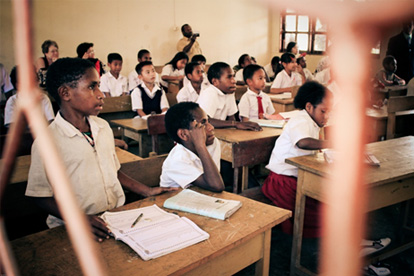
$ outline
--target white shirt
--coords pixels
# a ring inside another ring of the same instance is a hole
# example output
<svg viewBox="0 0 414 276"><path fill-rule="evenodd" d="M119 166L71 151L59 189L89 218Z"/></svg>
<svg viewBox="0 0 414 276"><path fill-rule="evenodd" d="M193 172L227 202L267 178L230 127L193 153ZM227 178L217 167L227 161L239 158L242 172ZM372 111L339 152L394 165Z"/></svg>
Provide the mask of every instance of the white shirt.
<svg viewBox="0 0 414 276"><path fill-rule="evenodd" d="M190 82L182 88L181 88L176 97L178 103L183 102L197 102L199 95L194 88Z"/></svg>
<svg viewBox="0 0 414 276"><path fill-rule="evenodd" d="M201 90L203 90L209 86L211 85L209 81L208 80L207 76L204 72L203 75L203 81L201 85ZM186 77L188 76L184 77L183 81L183 85L184 87L191 83L191 81Z"/></svg>
<svg viewBox="0 0 414 276"><path fill-rule="evenodd" d="M108 123L104 120L95 116L89 116L88 118L95 145L93 148L80 131L67 121L58 113L55 120L51 123L49 127L61 156L78 203L82 210L87 214L96 214L123 205L125 201L125 196L117 175L120 165L115 150L114 140L112 131ZM39 197L53 197L54 193L45 171L36 140L35 140L32 147L31 162L26 192L26 196ZM53 216L49 215L47 222L49 227L54 227L63 224L61 220Z"/></svg>
<svg viewBox="0 0 414 276"><path fill-rule="evenodd" d="M272 84L271 88L285 88L302 85L302 80L301 75L295 72L292 72L290 77L287 73L286 70L282 70L282 71L278 73L273 83Z"/></svg>
<svg viewBox="0 0 414 276"><path fill-rule="evenodd" d="M313 75L309 69L305 68L303 68L303 73L304 71L306 81L313 81L315 77Z"/></svg>
<svg viewBox="0 0 414 276"><path fill-rule="evenodd" d="M264 69L266 73L269 78L274 78L275 76L275 72L273 70L272 64L270 63L268 64L265 66L264 65Z"/></svg>
<svg viewBox="0 0 414 276"><path fill-rule="evenodd" d="M243 117L251 119L258 119L258 102L257 98L258 96L262 97L262 104L264 113L270 115L274 113L275 111L273 104L270 98L267 94L262 91L261 90L259 94L257 94L249 89L242 96L238 105L240 118L241 117Z"/></svg>
<svg viewBox="0 0 414 276"><path fill-rule="evenodd" d="M135 88L131 94L132 109L133 111L137 111L139 109L143 109L143 106L141 94L141 90L137 87L138 88ZM147 95L152 99L155 97L156 93L159 89L162 89L157 85L155 84L151 92L145 85L145 83L142 83L142 86ZM161 110L164 108L169 108L169 104L164 91L162 90L161 102L160 103Z"/></svg>
<svg viewBox="0 0 414 276"><path fill-rule="evenodd" d="M162 81L162 76L184 76L185 74L184 69L178 70L179 69L174 69L172 65L170 64L168 64L164 66L161 73L161 85L165 86L163 87L168 87L168 82L163 80Z"/></svg>
<svg viewBox="0 0 414 276"><path fill-rule="evenodd" d="M213 85L211 85L201 92L199 97L197 101L202 109L212 118L222 120L226 120L227 117L234 115L238 111L235 99L234 93L230 94L225 94L220 90Z"/></svg>
<svg viewBox="0 0 414 276"><path fill-rule="evenodd" d="M243 68L241 68L236 72L235 76L235 80L238 82L244 82L243 73L244 69L243 71Z"/></svg>
<svg viewBox="0 0 414 276"><path fill-rule="evenodd" d="M3 65L3 64L0 63L0 91L1 93L5 93L10 91L14 88L12 84L11 85L10 77L7 72Z"/></svg>
<svg viewBox="0 0 414 276"><path fill-rule="evenodd" d="M114 97L121 96L123 92L124 93L128 93L128 85L127 78L124 76L120 74L118 78L116 78L109 72L108 72L101 76L100 81L100 90L103 92L109 92L113 98Z"/></svg>
<svg viewBox="0 0 414 276"><path fill-rule="evenodd" d="M330 68L327 68L323 70L317 73L316 73L315 77L315 81L316 81L324 85L328 84L331 78L330 73Z"/></svg>
<svg viewBox="0 0 414 276"><path fill-rule="evenodd" d="M300 156L307 155L315 153L315 151L309 150L304 150L297 147L296 144L299 140L306 138L312 138L319 139L319 133L320 129L307 112L306 110L301 110L297 115L291 118L285 126L281 135L276 141L275 146L271 154L269 163L266 168L278 174L297 177L298 173L298 168L289 164L285 163L285 159Z"/></svg>
<svg viewBox="0 0 414 276"><path fill-rule="evenodd" d="M17 99L18 94L15 94L8 99L6 103L4 114L4 125L6 126L13 122L13 114L16 107L18 103L18 97ZM55 117L51 102L47 95L46 95L42 93L42 98L41 102L43 113L47 121L52 121Z"/></svg>
<svg viewBox="0 0 414 276"><path fill-rule="evenodd" d="M138 74L135 69L129 73L128 78L128 91L131 92L140 84L144 82L138 77ZM155 82L159 87L160 84L160 78L158 73L156 73L156 77Z"/></svg>
<svg viewBox="0 0 414 276"><path fill-rule="evenodd" d="M160 179L160 187L176 187L187 188L192 183L201 175L205 172L200 158L194 153L181 144L177 143L175 147L171 150L163 164L162 169L162 173ZM213 144L208 146L207 149L218 169L220 172L220 163L221 151L220 144L217 138L215 138Z"/></svg>

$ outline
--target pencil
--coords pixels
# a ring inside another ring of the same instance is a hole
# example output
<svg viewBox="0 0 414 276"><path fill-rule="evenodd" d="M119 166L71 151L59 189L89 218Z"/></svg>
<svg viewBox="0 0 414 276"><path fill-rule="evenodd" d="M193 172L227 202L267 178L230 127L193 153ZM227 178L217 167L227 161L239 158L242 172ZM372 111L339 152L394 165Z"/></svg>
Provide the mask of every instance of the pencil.
<svg viewBox="0 0 414 276"><path fill-rule="evenodd" d="M137 224L142 217L143 215L143 213L141 213L135 220L132 224L131 227L132 228Z"/></svg>

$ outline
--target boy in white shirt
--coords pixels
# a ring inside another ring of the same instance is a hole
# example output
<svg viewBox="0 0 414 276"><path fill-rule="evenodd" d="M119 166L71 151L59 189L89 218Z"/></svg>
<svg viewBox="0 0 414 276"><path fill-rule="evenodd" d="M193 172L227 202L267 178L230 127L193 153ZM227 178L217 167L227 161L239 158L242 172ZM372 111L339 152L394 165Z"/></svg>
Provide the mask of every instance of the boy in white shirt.
<svg viewBox="0 0 414 276"><path fill-rule="evenodd" d="M131 71L128 76L128 91L131 93L138 85L142 83L142 82L139 78L137 71L136 72L135 66L134 70ZM140 63L144 61L152 61L151 53L146 49L142 49L138 52L137 57L138 63ZM156 77L155 84L156 82L158 86L160 82L160 80L159 75L160 74L156 73Z"/></svg>
<svg viewBox="0 0 414 276"><path fill-rule="evenodd" d="M251 64L244 68L243 72L244 82L248 85L248 89L246 93L241 97L238 107L239 107L239 114L242 121L249 121L249 119L264 119L266 115L270 115L276 112L270 98L267 94L263 92L266 84L266 75L264 69L260 66L255 64Z"/></svg>
<svg viewBox="0 0 414 276"><path fill-rule="evenodd" d="M139 84L137 88L135 88L131 94L132 110L137 112L139 116L145 118L152 113L160 114L166 112L169 107L168 101L166 97L165 93L162 88L155 83L156 75L155 69L151 61L140 62L136 67L136 71L138 72L139 77L142 81L142 84Z"/></svg>
<svg viewBox="0 0 414 276"><path fill-rule="evenodd" d="M167 112L165 118L165 124L168 135L178 143L171 151L163 164L160 182L160 187L180 187L184 189L191 185L193 185L215 192L220 192L224 190L224 184L219 172L221 151L219 142L214 135L214 128L210 123L207 114L201 109L197 103L191 102L182 102L171 107Z"/></svg>
<svg viewBox="0 0 414 276"><path fill-rule="evenodd" d="M186 65L185 70L186 79L188 79L188 83L179 91L176 97L178 102L186 102L190 101L192 102L196 102L198 98L201 91L201 87L203 82L203 73L202 66L197 63L191 62Z"/></svg>
<svg viewBox="0 0 414 276"><path fill-rule="evenodd" d="M123 60L121 55L117 53L110 53L107 58L108 60L108 66L110 69L110 71L106 73L101 77L100 82L100 90L104 93L105 97L116 97L128 94L127 82L127 78L120 74L122 67Z"/></svg>
<svg viewBox="0 0 414 276"><path fill-rule="evenodd" d="M236 72L235 78L236 80L236 84L240 85L244 85L245 84L243 76L243 71L245 67L253 63L251 56L247 54L244 54L240 56L238 60L238 64L240 69Z"/></svg>
<svg viewBox="0 0 414 276"><path fill-rule="evenodd" d="M209 86L210 84L208 80L205 68L206 66L206 59L203 55L199 54L200 55L194 55L191 60L191 62L196 63L198 63L201 67L201 68L203 75L203 81L201 86L201 90L203 90ZM190 80L186 77L184 77L183 82L183 86L187 86L190 82Z"/></svg>
<svg viewBox="0 0 414 276"><path fill-rule="evenodd" d="M305 81L305 76L301 67L297 67L295 56L291 53L286 53L281 56L281 62L285 70L280 71L277 75L271 87L270 92L276 94L287 92L291 92L293 86L298 86L302 85Z"/></svg>
<svg viewBox="0 0 414 276"><path fill-rule="evenodd" d="M233 70L231 69L229 65L223 62L216 62L209 67L208 74L208 78L211 84L209 87L201 91L200 95L197 101L202 109L205 111L210 118L211 124L216 128L223 128L234 127L238 129L253 130L258 131L262 129L257 123L251 122L239 122L235 120L235 115L238 111L235 99L234 93L236 89L236 83Z"/></svg>

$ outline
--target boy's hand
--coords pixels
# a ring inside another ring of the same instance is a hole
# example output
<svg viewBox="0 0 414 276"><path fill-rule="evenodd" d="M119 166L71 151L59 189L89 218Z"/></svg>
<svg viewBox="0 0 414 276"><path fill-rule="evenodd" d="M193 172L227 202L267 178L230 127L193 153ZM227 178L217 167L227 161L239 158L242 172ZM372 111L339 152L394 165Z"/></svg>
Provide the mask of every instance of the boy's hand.
<svg viewBox="0 0 414 276"><path fill-rule="evenodd" d="M196 148L206 146L206 138L205 125L201 124L194 120L194 122L190 124L194 124L193 127L190 127L189 134L189 142L193 144L195 147Z"/></svg>
<svg viewBox="0 0 414 276"><path fill-rule="evenodd" d="M118 139L114 139L115 143L115 147L116 146L125 150L128 150L128 145L124 140Z"/></svg>
<svg viewBox="0 0 414 276"><path fill-rule="evenodd" d="M105 222L99 217L95 215L88 215L87 218L92 228L92 231L95 237L95 240L101 242L105 239L109 239L110 237L111 232L107 227Z"/></svg>
<svg viewBox="0 0 414 276"><path fill-rule="evenodd" d="M254 122L249 121L247 122L237 122L235 126L236 126L237 129L245 130L262 131L262 129L258 124Z"/></svg>
<svg viewBox="0 0 414 276"><path fill-rule="evenodd" d="M178 189L177 187L151 187L148 192L147 192L145 196L147 197L149 196L153 196L166 192L179 190Z"/></svg>

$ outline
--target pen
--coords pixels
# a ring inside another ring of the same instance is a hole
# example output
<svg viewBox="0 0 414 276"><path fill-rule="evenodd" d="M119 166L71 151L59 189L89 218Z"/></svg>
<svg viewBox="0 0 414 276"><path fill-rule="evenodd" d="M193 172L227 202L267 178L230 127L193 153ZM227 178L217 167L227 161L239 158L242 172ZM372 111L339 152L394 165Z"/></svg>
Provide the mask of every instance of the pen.
<svg viewBox="0 0 414 276"><path fill-rule="evenodd" d="M137 224L142 217L143 215L143 213L141 213L135 220L132 224L131 227L132 228Z"/></svg>

